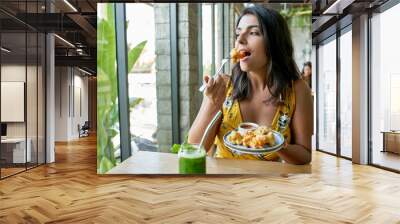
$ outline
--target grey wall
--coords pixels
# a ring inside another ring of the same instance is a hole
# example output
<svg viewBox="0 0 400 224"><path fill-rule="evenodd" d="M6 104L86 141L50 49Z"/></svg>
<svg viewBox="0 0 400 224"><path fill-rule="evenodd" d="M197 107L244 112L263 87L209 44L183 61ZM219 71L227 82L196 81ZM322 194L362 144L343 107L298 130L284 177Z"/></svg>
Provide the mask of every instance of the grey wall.
<svg viewBox="0 0 400 224"><path fill-rule="evenodd" d="M179 72L180 124L180 134L183 142L185 136L188 131L191 124L194 120L200 106L198 89L199 85L198 62L198 44L197 40L198 36L197 27L197 5L184 3L178 5L178 51L179 63L178 68ZM172 131L171 78L170 33L169 4L154 4L155 15L156 47L156 75L157 97L157 120L158 126L157 135L157 139L160 151L169 151L172 144Z"/></svg>

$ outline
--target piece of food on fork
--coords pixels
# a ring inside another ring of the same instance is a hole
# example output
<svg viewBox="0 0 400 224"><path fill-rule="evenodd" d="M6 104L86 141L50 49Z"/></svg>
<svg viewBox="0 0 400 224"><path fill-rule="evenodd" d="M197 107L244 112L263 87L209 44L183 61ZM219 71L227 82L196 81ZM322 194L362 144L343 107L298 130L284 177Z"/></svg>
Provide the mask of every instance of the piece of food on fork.
<svg viewBox="0 0 400 224"><path fill-rule="evenodd" d="M231 62L234 63L240 62L239 61L239 60L245 57L246 57L246 52L244 51L240 51L235 48L233 48L230 53Z"/></svg>

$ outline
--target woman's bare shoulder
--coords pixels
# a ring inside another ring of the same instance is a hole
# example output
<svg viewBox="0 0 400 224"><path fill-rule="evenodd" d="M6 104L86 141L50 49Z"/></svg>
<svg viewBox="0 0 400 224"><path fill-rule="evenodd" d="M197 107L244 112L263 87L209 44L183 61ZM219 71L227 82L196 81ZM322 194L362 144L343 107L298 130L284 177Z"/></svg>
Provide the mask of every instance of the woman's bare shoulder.
<svg viewBox="0 0 400 224"><path fill-rule="evenodd" d="M306 82L302 79L299 79L294 81L294 88L296 95L301 96L310 95L311 97L311 91L309 87Z"/></svg>

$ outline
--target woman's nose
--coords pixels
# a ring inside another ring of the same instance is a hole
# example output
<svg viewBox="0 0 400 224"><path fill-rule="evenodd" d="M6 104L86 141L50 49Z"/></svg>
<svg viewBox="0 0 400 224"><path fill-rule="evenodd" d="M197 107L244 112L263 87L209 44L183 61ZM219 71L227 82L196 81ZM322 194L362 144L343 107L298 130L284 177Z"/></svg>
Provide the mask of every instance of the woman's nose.
<svg viewBox="0 0 400 224"><path fill-rule="evenodd" d="M237 39L238 43L241 44L246 44L246 39L244 34L242 33L241 35L240 33Z"/></svg>

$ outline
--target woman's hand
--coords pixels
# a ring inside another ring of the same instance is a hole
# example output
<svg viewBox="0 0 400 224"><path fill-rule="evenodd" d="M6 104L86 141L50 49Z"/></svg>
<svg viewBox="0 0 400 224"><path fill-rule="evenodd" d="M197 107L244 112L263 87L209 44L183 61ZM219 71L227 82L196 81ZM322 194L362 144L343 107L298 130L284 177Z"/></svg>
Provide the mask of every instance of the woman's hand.
<svg viewBox="0 0 400 224"><path fill-rule="evenodd" d="M297 80L294 84L295 92L296 96L295 109L291 123L292 139L286 146L277 152L280 157L287 162L293 164L297 164L302 165L310 163L312 155L311 151L313 126L313 105L312 101L311 92L309 88L306 83L302 80Z"/></svg>
<svg viewBox="0 0 400 224"><path fill-rule="evenodd" d="M211 103L216 107L218 108L222 108L222 105L225 100L226 96L225 94L226 90L226 85L229 79L229 76L225 74L219 74L215 79L207 75L204 77L204 81L206 85L206 89L205 89L204 93L206 97L209 101Z"/></svg>

